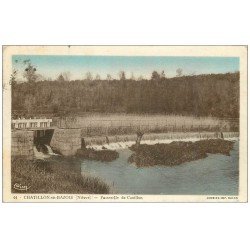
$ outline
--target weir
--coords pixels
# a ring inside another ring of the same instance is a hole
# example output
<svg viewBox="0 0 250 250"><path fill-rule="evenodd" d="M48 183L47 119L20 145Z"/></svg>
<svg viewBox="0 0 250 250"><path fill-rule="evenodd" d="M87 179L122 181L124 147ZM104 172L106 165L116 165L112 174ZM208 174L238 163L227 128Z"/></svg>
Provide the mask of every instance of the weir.
<svg viewBox="0 0 250 250"><path fill-rule="evenodd" d="M57 153L67 156L72 156L76 154L77 150L83 147L92 148L99 150L105 149L109 149L113 150L127 148L133 145L137 138L136 134L124 135L119 135L108 136L104 134L99 136L87 137L84 136L81 129L67 128L59 128L50 126L52 123L45 123L46 119L42 119L40 123L33 120L25 125L25 119L21 120L15 120L16 124L13 125L14 129L12 131L12 142L11 146L12 150L12 156L25 156L32 159L34 156L38 158L46 158L49 155L55 155L54 151ZM166 133L145 133L142 138L141 143L153 144L158 143L169 143L174 140L194 140L218 138L222 138L226 139L235 137L239 137L239 132L168 132ZM45 157L41 154L47 155Z"/></svg>
<svg viewBox="0 0 250 250"><path fill-rule="evenodd" d="M166 143L170 143L173 141L194 141L207 139L237 139L239 136L239 132L221 132L215 132L187 133L183 133L168 133L148 134L144 134L141 141L141 144L149 144ZM108 137L110 143L106 143L107 140L106 137L93 137L85 138L85 143L87 148L92 148L97 150L108 149L112 150L121 149L127 148L135 144L136 139L136 135L122 135L118 136L112 136ZM223 138L222 137L223 134Z"/></svg>

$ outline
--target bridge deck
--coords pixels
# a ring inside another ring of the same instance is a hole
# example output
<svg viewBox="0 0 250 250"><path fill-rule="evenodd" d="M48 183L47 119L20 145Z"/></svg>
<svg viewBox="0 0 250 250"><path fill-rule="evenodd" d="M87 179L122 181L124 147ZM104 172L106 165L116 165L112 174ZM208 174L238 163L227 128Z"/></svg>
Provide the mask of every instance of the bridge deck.
<svg viewBox="0 0 250 250"><path fill-rule="evenodd" d="M53 126L50 127L43 127L29 128L16 128L11 130L16 131L30 131L45 130L53 130L59 127Z"/></svg>

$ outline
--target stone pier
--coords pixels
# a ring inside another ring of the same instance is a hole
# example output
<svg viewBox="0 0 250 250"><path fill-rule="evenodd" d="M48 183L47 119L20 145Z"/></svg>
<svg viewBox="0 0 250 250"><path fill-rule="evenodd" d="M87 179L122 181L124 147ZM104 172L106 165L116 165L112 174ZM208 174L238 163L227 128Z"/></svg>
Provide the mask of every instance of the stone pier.
<svg viewBox="0 0 250 250"><path fill-rule="evenodd" d="M54 132L50 145L52 148L52 149L57 151L63 155L66 156L70 156L75 155L77 150L81 148L81 130L79 129L60 129L58 128L54 130Z"/></svg>
<svg viewBox="0 0 250 250"><path fill-rule="evenodd" d="M24 156L28 158L29 159L33 159L34 155L33 147L34 145L34 131L12 131L11 138L11 156Z"/></svg>

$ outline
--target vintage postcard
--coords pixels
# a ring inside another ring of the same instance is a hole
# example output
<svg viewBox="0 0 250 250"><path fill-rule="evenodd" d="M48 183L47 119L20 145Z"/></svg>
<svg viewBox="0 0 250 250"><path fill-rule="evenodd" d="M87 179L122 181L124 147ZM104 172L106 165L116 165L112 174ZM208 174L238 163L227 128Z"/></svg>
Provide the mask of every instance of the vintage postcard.
<svg viewBox="0 0 250 250"><path fill-rule="evenodd" d="M3 202L247 202L247 46L3 46Z"/></svg>

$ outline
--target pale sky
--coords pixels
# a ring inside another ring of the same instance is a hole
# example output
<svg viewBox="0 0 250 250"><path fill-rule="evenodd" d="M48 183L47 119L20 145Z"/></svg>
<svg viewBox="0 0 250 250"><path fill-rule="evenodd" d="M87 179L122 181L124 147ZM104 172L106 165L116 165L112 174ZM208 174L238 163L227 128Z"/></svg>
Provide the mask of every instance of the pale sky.
<svg viewBox="0 0 250 250"><path fill-rule="evenodd" d="M160 73L163 69L167 77L175 77L177 68L183 68L183 75L196 74L223 73L239 71L239 57L186 57L178 56L180 57L164 56L62 56L40 55L13 55L12 60L13 68L18 69L20 79L26 66L22 62L25 60L30 59L32 64L36 66L37 72L46 78L56 79L60 73L69 71L71 74L71 79L84 79L87 72L91 72L94 78L96 74L99 74L102 79L106 79L107 74L109 74L114 78L118 78L118 73L122 70L126 72L126 77L130 78L132 72L135 77L144 76L142 77L150 79L152 71L156 70Z"/></svg>

